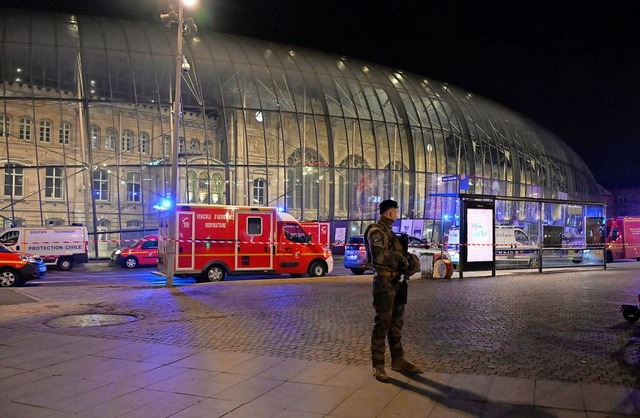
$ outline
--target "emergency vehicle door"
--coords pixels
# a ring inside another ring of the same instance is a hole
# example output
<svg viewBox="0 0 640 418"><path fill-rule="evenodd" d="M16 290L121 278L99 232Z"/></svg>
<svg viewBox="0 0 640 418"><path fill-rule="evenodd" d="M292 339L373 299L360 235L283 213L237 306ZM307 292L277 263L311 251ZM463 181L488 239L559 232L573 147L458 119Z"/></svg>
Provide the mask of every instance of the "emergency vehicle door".
<svg viewBox="0 0 640 418"><path fill-rule="evenodd" d="M274 255L272 238L275 225L274 213L265 211L238 211L236 221L236 237L235 260L235 268L238 270L269 270L273 269L273 261Z"/></svg>
<svg viewBox="0 0 640 418"><path fill-rule="evenodd" d="M178 212L178 232L177 255L176 271L183 270L193 270L195 267L195 243L193 238L195 235L195 212Z"/></svg>

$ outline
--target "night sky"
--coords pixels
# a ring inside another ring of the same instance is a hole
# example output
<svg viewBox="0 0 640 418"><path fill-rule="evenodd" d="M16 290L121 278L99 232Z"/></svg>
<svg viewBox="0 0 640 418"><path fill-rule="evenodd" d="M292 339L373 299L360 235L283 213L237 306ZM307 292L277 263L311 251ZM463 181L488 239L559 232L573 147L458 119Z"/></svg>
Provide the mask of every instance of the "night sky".
<svg viewBox="0 0 640 418"><path fill-rule="evenodd" d="M563 0L548 1L428 0L417 1L301 0L200 0L199 10L187 14L193 17L200 28L296 45L382 64L445 82L472 92L510 108L550 130L571 146L586 161L599 183L608 188L640 186L640 73L640 0L585 1ZM69 0L60 1L2 0L6 6L157 21L159 13L170 10L170 0Z"/></svg>

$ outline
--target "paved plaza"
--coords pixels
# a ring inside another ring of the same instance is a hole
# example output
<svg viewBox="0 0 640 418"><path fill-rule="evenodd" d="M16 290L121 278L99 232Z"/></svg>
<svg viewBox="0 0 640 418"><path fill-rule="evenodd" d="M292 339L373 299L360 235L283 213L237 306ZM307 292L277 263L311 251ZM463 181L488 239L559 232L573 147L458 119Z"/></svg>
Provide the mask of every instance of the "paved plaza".
<svg viewBox="0 0 640 418"><path fill-rule="evenodd" d="M371 377L369 343L373 314L370 289L371 276L337 276L314 279L255 279L170 287L155 286L31 286L0 291L0 416L33 417L83 416L92 417L138 416L161 417L365 417L532 416L593 417L640 415L640 324L628 324L618 311L621 303L636 303L639 291L640 263L624 262L602 268L551 270L541 274L525 272L500 273L496 278L466 273L464 279L437 280L411 279L404 335L406 357L423 365L424 375L406 376L389 371L391 383L383 384ZM78 326L65 320L71 315L122 315L123 323L105 326Z"/></svg>

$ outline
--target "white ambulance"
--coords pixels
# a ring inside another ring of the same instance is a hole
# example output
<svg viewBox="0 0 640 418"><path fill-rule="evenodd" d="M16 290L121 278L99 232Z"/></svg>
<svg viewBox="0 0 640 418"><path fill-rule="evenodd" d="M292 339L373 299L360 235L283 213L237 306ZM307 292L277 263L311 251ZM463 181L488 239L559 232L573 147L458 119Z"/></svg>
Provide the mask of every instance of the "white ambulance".
<svg viewBox="0 0 640 418"><path fill-rule="evenodd" d="M54 265L59 269L64 271L71 270L75 264L88 263L88 232L85 225L74 225L68 226L40 227L18 227L6 229L0 233L0 242L14 251L39 255L47 265Z"/></svg>

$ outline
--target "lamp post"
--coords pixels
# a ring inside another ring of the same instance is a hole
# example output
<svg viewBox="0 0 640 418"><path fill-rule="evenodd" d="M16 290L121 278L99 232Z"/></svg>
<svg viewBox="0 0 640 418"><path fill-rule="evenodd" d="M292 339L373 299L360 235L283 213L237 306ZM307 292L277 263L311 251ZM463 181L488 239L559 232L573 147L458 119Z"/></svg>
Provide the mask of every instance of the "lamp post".
<svg viewBox="0 0 640 418"><path fill-rule="evenodd" d="M179 195L179 168L178 164L179 148L179 137L181 113L181 81L183 72L189 72L190 66L182 53L183 31L190 33L194 32L198 29L193 23L191 18L187 23L183 17L183 3L188 2L189 6L195 4L195 0L178 0L178 12L173 11L167 14L161 14L161 18L166 25L170 27L173 22L177 24L176 66L175 71L175 92L172 110L172 123L173 127L172 131L171 154L170 198L172 203L170 211L168 230L168 239L170 243L168 246L168 253L166 281L166 286L173 286L173 282L177 259L178 242L177 207Z"/></svg>

